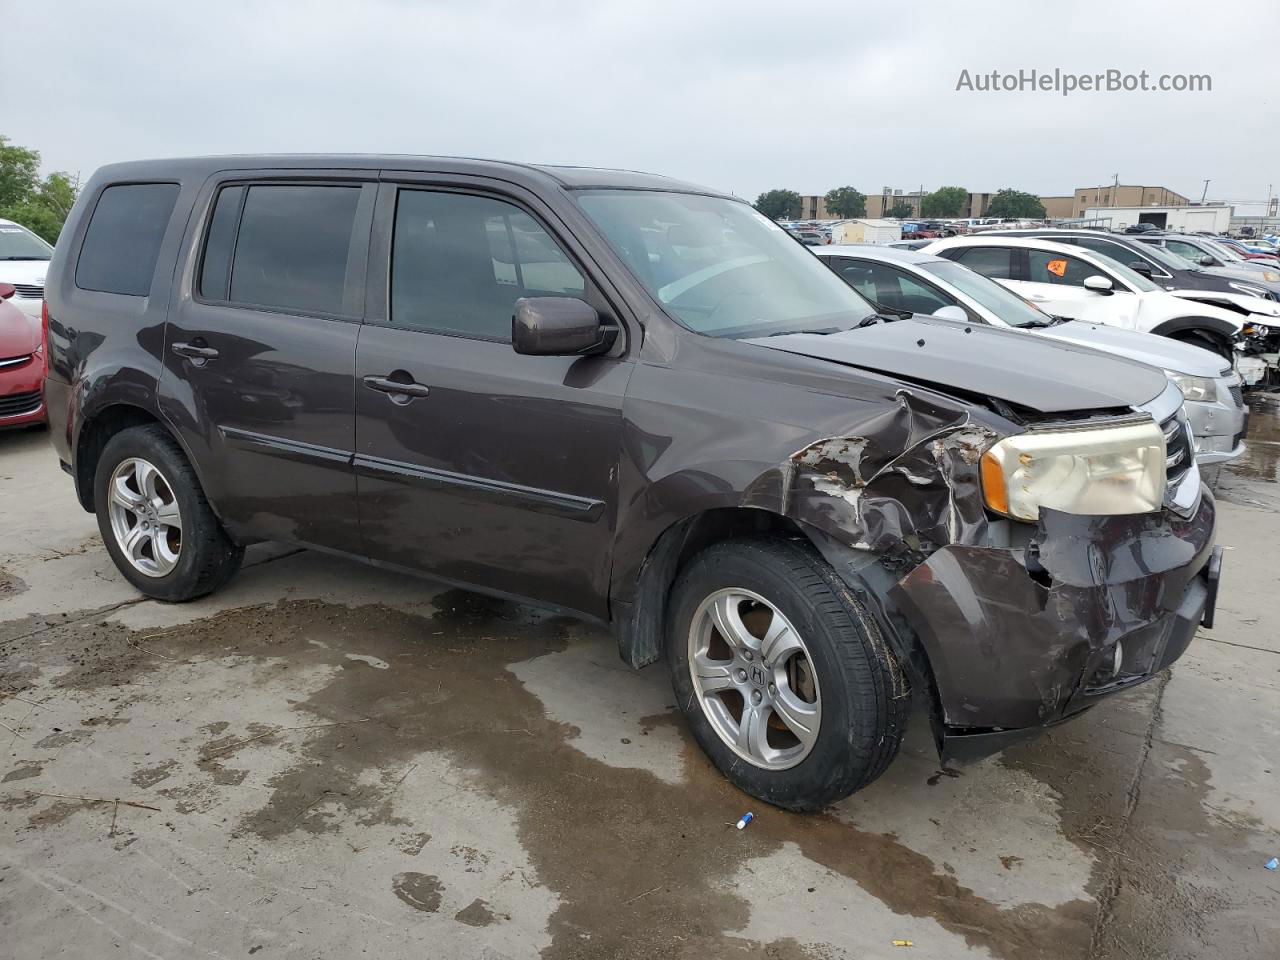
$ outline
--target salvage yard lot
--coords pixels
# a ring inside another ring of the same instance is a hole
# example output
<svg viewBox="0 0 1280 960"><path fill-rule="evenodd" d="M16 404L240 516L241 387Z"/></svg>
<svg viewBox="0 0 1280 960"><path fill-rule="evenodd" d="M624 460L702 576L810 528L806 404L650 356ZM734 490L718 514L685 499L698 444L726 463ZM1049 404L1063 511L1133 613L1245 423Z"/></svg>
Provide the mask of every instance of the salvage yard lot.
<svg viewBox="0 0 1280 960"><path fill-rule="evenodd" d="M0 435L0 930L0 956L189 957L587 957L1280 957L1280 874L1261 865L1280 852L1280 646L1275 609L1280 540L1278 407L1254 408L1250 457L1221 477L1219 542L1228 547L1218 621L1168 674L1042 737L974 766L942 770L918 715L900 759L876 784L820 816L787 814L750 800L725 782L684 733L663 667L631 673L604 632L573 621L309 552L271 546L251 549L244 572L218 595L180 607L142 600L116 572L42 433ZM732 825L749 808L757 817L743 832Z"/></svg>

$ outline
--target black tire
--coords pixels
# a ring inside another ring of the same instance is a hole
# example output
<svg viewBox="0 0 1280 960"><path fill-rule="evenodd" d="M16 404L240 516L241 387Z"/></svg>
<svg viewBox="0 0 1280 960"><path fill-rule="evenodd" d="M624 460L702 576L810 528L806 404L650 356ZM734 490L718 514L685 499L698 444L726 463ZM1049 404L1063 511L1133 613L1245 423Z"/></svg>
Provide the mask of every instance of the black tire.
<svg viewBox="0 0 1280 960"><path fill-rule="evenodd" d="M671 594L666 641L667 658L677 699L696 740L715 764L739 789L772 805L799 811L819 809L864 787L880 776L897 754L909 717L910 695L905 676L881 634L878 625L818 553L805 542L762 538L727 541L707 548L692 559L679 576ZM760 595L782 613L802 636L821 691L821 720L810 753L789 769L775 770L751 763L728 746L706 717L689 671L689 637L697 609L716 591L735 586Z"/></svg>
<svg viewBox="0 0 1280 960"><path fill-rule="evenodd" d="M178 443L163 427L154 424L129 428L112 436L105 446L97 465L94 481L95 510L101 535L109 553L123 576L147 597L167 602L184 602L209 594L223 585L238 571L245 550L230 539L209 505L195 472ZM110 495L109 484L116 467L131 457L145 460L157 467L171 490L181 512L181 544L176 565L164 576L149 576L136 570L123 551L113 531L109 511Z"/></svg>

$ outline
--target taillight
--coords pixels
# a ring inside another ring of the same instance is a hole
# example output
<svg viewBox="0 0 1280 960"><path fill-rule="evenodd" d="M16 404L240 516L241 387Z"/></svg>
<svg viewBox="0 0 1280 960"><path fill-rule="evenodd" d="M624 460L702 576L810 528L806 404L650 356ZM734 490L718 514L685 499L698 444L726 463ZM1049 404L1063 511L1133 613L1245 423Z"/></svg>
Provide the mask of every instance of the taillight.
<svg viewBox="0 0 1280 960"><path fill-rule="evenodd" d="M41 340L39 349L44 353L46 357L49 356L49 310L47 300L42 301L41 326Z"/></svg>

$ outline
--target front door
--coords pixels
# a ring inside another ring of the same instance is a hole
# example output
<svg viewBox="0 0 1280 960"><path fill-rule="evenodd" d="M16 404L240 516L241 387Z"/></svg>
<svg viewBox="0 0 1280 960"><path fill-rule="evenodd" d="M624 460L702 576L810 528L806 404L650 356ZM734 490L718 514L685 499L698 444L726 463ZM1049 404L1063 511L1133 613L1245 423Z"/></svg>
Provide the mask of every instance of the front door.
<svg viewBox="0 0 1280 960"><path fill-rule="evenodd" d="M351 552L361 551L353 472L354 420L353 374L376 183L353 180L331 182L247 180L218 184L190 278L190 288L171 312L166 337L161 404L192 452L208 496L224 522L237 537L301 542Z"/></svg>
<svg viewBox="0 0 1280 960"><path fill-rule="evenodd" d="M387 278L385 296L371 296L369 319L361 329L356 362L356 471L365 551L377 560L427 571L449 580L601 616L605 615L616 500L622 401L632 364L621 356L587 357L522 356L510 346L514 301L527 296L582 297L603 312L610 310L581 267L533 210L507 195L385 183L380 193L371 272Z"/></svg>

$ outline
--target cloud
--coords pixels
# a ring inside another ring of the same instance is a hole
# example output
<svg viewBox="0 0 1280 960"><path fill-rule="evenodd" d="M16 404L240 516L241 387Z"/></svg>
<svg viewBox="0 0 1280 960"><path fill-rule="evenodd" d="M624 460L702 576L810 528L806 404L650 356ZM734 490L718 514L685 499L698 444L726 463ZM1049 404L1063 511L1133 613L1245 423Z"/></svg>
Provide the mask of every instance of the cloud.
<svg viewBox="0 0 1280 960"><path fill-rule="evenodd" d="M209 153L321 151L435 153L648 169L749 195L778 185L812 193L850 182L864 191L952 183L983 191L1008 186L1049 194L1106 181L1163 184L1198 198L1203 177L1212 178L1210 196L1264 199L1269 171L1261 161L1279 146L1265 73L1280 7L1264 3L1248 7L1249 30L1227 32L1201 5L1166 0L1156 3L812 3L801 6L753 2L416 2L412 0L211 2L51 0L43 4L8 4L3 17L8 37L53 37L31 44L31 55L7 61L0 91L0 132L42 151L47 167L89 173L104 162L141 157ZM1111 69L1212 74L1211 94L956 93L959 72L1032 69L1089 72Z"/></svg>

